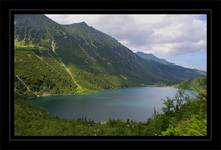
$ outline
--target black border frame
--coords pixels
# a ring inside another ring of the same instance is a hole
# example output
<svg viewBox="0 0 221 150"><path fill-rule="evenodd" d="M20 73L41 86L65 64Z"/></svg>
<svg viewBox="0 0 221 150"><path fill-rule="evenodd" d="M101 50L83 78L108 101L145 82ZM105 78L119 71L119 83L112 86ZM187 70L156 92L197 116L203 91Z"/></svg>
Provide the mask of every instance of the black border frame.
<svg viewBox="0 0 221 150"><path fill-rule="evenodd" d="M182 8L178 10L178 13L183 13L188 14L188 12L192 14L194 13L198 14L199 13L205 13L207 14L207 38L209 39L207 45L207 50L210 50L208 49L212 50L210 53L207 51L207 72L210 72L207 74L208 78L208 79L212 79L212 75L214 79L214 77L211 73L215 71L213 70L212 69L212 61L214 65L213 59L216 59L216 62L219 55L216 55L211 53L216 48L220 47L220 43L219 46L217 41L216 39L214 43L214 39L212 42L212 37L213 39L221 36L220 35L218 32L216 35L213 33L217 33L213 30L208 30L210 28L220 29L218 31L221 29L214 25L214 23L220 23L219 21L215 22L213 18L218 19L218 17L216 17L221 15L216 13L221 13L219 6L221 6L221 4L217 2L213 2L213 5L208 5L207 1L202 1L197 3L193 3L187 2L189 3L184 3L184 1L182 1L178 2L184 4L182 7L173 1L171 1L167 4L163 3L163 4L158 6L156 5L160 2L157 0L156 3L152 1L152 2L147 3L147 2L140 1L140 3L138 6L137 4L132 7L127 7L131 5L126 4L126 10L125 7L117 8L114 9L109 7L107 9L105 8L106 6L105 4L98 1L94 3L87 2L90 4L93 4L88 8L84 7L83 4L86 2L82 2L82 3L78 1L76 5L81 6L81 8L77 7L76 6L74 10L73 7L71 11L63 8L63 10L58 9L53 7L57 6L55 5L49 6L49 2L48 0L45 7L50 9L45 9L37 10L36 7L38 8L40 5L36 3L35 8L28 8L27 5L27 1L25 2L26 3L25 6L21 6L21 5L25 3L7 3L5 2L2 4L8 4L6 5L6 9L2 9L5 11L1 11L1 16L3 13L3 20L1 17L1 23L4 19L5 22L9 16L8 23L4 22L5 23L1 24L1 33L3 28L2 28L3 26L6 30L8 26L9 28L4 33L3 31L3 35L7 35L8 32L8 39L6 38L3 40L2 36L1 39L1 49L6 48L10 49L12 48L13 50L13 37L12 35L13 31L10 32L10 29L13 29L14 25L12 19L13 21L13 17L11 17L11 14L14 14L14 12L19 12L19 10L23 13L42 13L42 11L47 13L54 13L59 12L59 14L64 13L76 13L76 11L79 13L86 13L84 14L93 13L104 13L111 12L111 14L115 13L119 13L123 11L127 13L127 14L130 13L134 14L136 12L143 13L147 13L148 11L155 14L161 14L163 11L163 15L166 11L166 13L171 13L171 11L174 11L175 13L175 8L172 8L174 7L180 6L177 8ZM150 137L153 139L143 140L139 138L141 137L133 139L128 138L124 139L119 139L119 137L114 137L112 140L108 139L103 138L105 137L100 137L92 138L88 140L83 139L74 139L76 145L76 142L83 143L81 142L89 143L89 141L93 147L102 147L94 144L98 142L103 143L103 144L109 142L115 143L117 142L119 143L118 147L128 147L122 143L129 142L127 143L131 146L133 143L137 142L136 143L142 142L144 144L138 145L137 144L137 148L145 147L154 148L152 147L159 148L163 148L163 145L155 145L152 143L164 143L165 148L167 148L171 147L171 148L183 146L183 148L192 147L188 144L192 143L192 146L196 148L197 147L206 148L210 147L211 148L220 147L220 143L216 140L220 140L220 135L216 133L218 132L216 131L220 131L220 126L219 128L220 122L219 120L217 126L213 124L209 125L208 127L212 128L213 126L213 131L210 130L208 133L211 133L211 135L209 139L204 138L200 137L199 139L196 139L196 137L189 137L189 139L183 139L183 137L176 137L171 139L171 137L167 138L163 137L164 138L163 140L161 139L162 137ZM0 144L2 144L7 147L15 147L20 145L20 146L25 147L21 145L19 144L22 143L35 143L35 146L40 147L42 147L40 145L36 145L37 141L39 143L44 143L46 142L55 144L53 146L61 147L57 145L59 144L57 143L65 144L63 143L67 143L70 145L62 145L65 147L71 147L75 144L71 145L70 142L73 141L74 140L66 139L59 140L61 139L56 139L56 137L53 137L52 140L48 140L44 138L46 137L41 137L41 139L36 139L38 140L33 139L33 137L25 137L29 139L26 139L19 137L16 139L12 139L13 135L9 134L5 131L2 133L1 134L1 142ZM10 117L14 118L13 117L13 110L8 114L4 111L8 109L7 108L2 106L8 103L6 102L2 102L2 98L1 100L1 117L1 130L0 132L2 132L3 127L7 127L6 122L4 124L2 121L3 121L7 120L9 124L7 125L10 125ZM8 58L3 56L1 51L1 60L3 60L3 62L1 62L1 74L3 70L5 73L3 77L6 79L7 79L7 75L5 70L6 70L10 71L8 73L9 73L14 70L9 70L11 69L10 66L7 65L2 67L2 63L3 64L8 62L4 60ZM207 89L208 95L210 95L214 97L217 97L217 95L215 96L214 95L214 91L212 91L212 86L214 90L215 84L212 85L213 81L209 82L207 79L208 82L207 85L209 84L210 86L210 90L209 88ZM1 77L1 88L3 83L6 85L7 85L9 92L14 89L10 88L13 87L13 82L9 83L8 84L6 80L3 81ZM210 116L211 114L211 118L209 118L209 114L208 116L208 120L209 119L215 118L212 116L212 112L214 115L214 101L212 107L212 101L211 99L209 104L209 99L207 102L212 109L210 109L211 111ZM9 54L8 63L10 64L13 57L10 52L5 54ZM5 89L6 93L1 91L1 99L3 94L4 98L7 98L7 89ZM89 147L89 145L85 145L81 146L77 144L75 147ZM167 143L176 143L175 146L167 145ZM111 1L113 2L107 1L112 5L117 3L115 1ZM14 106L13 103L10 105L9 106L9 110ZM133 1L127 1L131 4L135 4L135 2ZM96 4L102 4L101 6L99 5L99 8L96 8L95 5L98 5ZM168 4L177 4L172 7L170 6L168 6ZM8 74L13 80L13 74L11 73L12 74ZM70 2L66 2L69 3L65 5L61 5L61 7L67 6ZM145 142L150 144L150 146L145 145L144 141ZM145 6L146 4L149 4L150 4L147 9ZM214 119L209 122L213 123L211 122L215 123ZM185 8L185 6L192 6L189 8ZM9 43L11 40L11 42L7 47L6 43ZM220 106L220 103L218 102L216 106ZM220 112L219 110L218 115L220 118ZM28 3L29 6L33 4L32 3ZM8 94L9 98L10 98L11 94ZM115 145L110 145L108 146L112 147ZM61 4L58 2L56 2L56 4ZM149 8L151 7L149 6L154 6L153 8ZM9 128L6 130L8 131L11 129ZM29 145L24 146L27 147L31 145ZM122 1L120 1L121 3L119 4L122 4ZM161 9L163 8L168 8L166 9ZM216 15L214 18L214 14L216 14ZM145 5L142 6L142 4L145 4ZM213 50L212 49L212 45L213 46ZM83 137L79 137L77 138L81 138ZM135 145L132 146L133 148ZM82 9L82 5L83 7L83 9ZM22 9L23 11L23 12L21 11ZM217 64L220 65L220 64L221 63ZM201 145L198 144L201 143ZM52 146L51 144L50 148ZM220 5L215 5L218 4ZM92 142L93 140L93 143L90 142ZM215 42L215 46L214 44ZM2 78L2 74L1 75ZM8 119L7 117L8 115Z"/></svg>
<svg viewBox="0 0 221 150"><path fill-rule="evenodd" d="M52 141L60 140L77 141L83 141L100 140L105 141L103 140L111 141L116 140L123 141L127 140L131 141L135 140L144 141L178 141L182 140L197 141L212 141L212 130L211 126L212 120L212 116L211 118L212 112L211 113L212 100L211 102L212 97L211 92L212 88L211 83L212 85L211 70L212 68L210 63L212 50L211 39L211 30L212 32L211 23L212 14L211 10L179 10L175 9L159 10L141 9L143 10L137 9L117 10L113 9L109 10L106 9L102 10L87 9L61 10L46 10L48 11L40 10L26 10L16 9L14 10L10 10L9 17L10 18L9 22L11 27L10 29L11 37L9 41L10 42L9 46L11 46L9 49L9 63L11 67L9 71L9 76L12 78L9 81L10 88L9 97L9 112L10 116L9 123L10 127L9 129L10 141L20 141L24 140L33 141L45 140ZM55 14L53 13L60 14L157 14L180 14L178 15L187 14L206 14L207 16L207 70L208 68L207 75L209 79L207 84L209 91L207 89L207 94L209 98L207 101L207 130L207 136L172 136L174 137L168 136L155 136L157 137L151 136L125 136L121 137L117 136L65 136L61 138L60 136L55 136L51 137L47 136L39 138L38 136L13 136L14 130L14 110L12 109L14 106L14 79L13 81L14 75L14 19L14 15L21 14L41 14L39 13L46 14Z"/></svg>

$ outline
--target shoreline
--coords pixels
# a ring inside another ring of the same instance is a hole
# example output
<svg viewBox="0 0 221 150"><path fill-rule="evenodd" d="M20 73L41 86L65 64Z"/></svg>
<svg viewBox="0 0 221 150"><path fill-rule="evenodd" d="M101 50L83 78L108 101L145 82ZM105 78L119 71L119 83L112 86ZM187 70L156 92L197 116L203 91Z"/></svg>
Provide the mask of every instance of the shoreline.
<svg viewBox="0 0 221 150"><path fill-rule="evenodd" d="M75 96L88 95L100 92L107 90L113 90L122 89L135 88L150 87L172 87L176 88L176 86L172 85L141 85L143 86L139 86L123 87L119 87L107 89L103 89L99 90L91 91L84 93L86 92L79 93L73 94L75 93L71 94L50 94L36 95L36 97L28 97L32 99L33 98L47 97L52 96Z"/></svg>

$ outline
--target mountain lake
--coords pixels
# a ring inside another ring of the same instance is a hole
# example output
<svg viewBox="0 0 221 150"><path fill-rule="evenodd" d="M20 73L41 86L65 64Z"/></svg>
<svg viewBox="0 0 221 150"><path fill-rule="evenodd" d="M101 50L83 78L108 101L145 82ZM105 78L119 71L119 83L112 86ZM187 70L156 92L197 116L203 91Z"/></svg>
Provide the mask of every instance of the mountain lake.
<svg viewBox="0 0 221 150"><path fill-rule="evenodd" d="M153 115L154 109L159 112L163 106L163 99L166 99L166 97L173 98L178 90L173 87L156 87L150 86L148 87L143 87L125 88L117 89L105 90L98 92L84 95L64 96L51 96L39 97L33 100L32 99L33 104L39 106L48 110L49 114L53 116L57 116L61 118L68 119L86 118L89 120L93 120L97 122L104 121L111 119L120 119L124 120L128 119L139 122L144 122ZM189 95L194 95L194 93L188 90L184 91Z"/></svg>

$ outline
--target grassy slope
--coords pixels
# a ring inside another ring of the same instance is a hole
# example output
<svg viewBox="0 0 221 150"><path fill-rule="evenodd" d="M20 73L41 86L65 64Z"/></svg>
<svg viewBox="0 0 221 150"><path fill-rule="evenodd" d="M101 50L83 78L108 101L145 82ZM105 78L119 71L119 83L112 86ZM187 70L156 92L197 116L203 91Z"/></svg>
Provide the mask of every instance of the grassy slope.
<svg viewBox="0 0 221 150"><path fill-rule="evenodd" d="M33 50L30 50L30 47L26 48L25 47L19 48L17 46L15 53L15 77L14 75L15 81L15 91L26 95L29 94L39 95L50 94L74 94L77 87L77 85L73 82L71 78L62 66L59 64L57 60L50 57L38 55L33 52ZM26 69L23 68L25 67Z"/></svg>
<svg viewBox="0 0 221 150"><path fill-rule="evenodd" d="M46 48L37 46L32 44L25 44L17 41L15 44L15 77L15 92L28 96L35 95L56 95L81 94L100 90L104 89L120 87L126 85L131 83L121 77L103 73L95 73L83 70L74 65L66 65L50 50Z"/></svg>
<svg viewBox="0 0 221 150"><path fill-rule="evenodd" d="M177 71L170 67L160 65L155 63L146 63L142 61L145 64L135 63L138 58L128 52L125 58L125 48L119 49L118 44L109 38L97 37L102 35L96 33L87 35L82 34L82 37L87 37L91 40L91 36L96 36L97 41L88 40L84 43L84 38L79 38L75 35L69 35L57 24L50 20L46 20L44 16L36 16L30 19L35 21L22 20L23 16L17 20L15 31L17 31L15 35L15 93L26 96L41 95L72 94L80 94L99 90L103 89L130 86L142 84L145 79L145 85L162 81L156 84L170 83L183 73L181 69ZM15 98L16 134L21 135L65 135L69 134L74 135L78 134L83 135L101 135L105 134L112 135L135 135L153 135L157 134L151 125L155 121L149 121L148 125L129 122L113 121L103 125L91 123L86 121L68 121L57 118L50 117L43 111L30 105L16 96ZM53 41L57 42L54 51L52 47ZM146 72L142 72L144 66L148 68ZM98 59L99 64L92 58ZM128 60L133 60L134 63L128 62ZM60 58L57 54L61 51ZM101 44L95 44L101 40ZM124 55L124 61L118 58L123 58ZM82 47L78 46L79 42ZM117 68L120 63L121 67ZM25 42L21 40L27 39ZM118 55L122 57L114 57ZM22 24L18 25L19 21ZM108 67L112 64L113 67ZM107 48L105 45L109 45ZM162 131L161 129L156 131ZM17 38L21 41L16 40ZM29 39L26 37L28 35ZM128 67L123 67L127 65ZM43 129L38 129L40 127Z"/></svg>
<svg viewBox="0 0 221 150"><path fill-rule="evenodd" d="M44 15L15 15L15 46L19 46L23 48L30 49L36 48L36 53L38 48L42 52L39 54L48 57L48 51L55 58L61 61L66 66L65 71L70 70L73 76L75 76L74 81L77 86L75 90L76 93L81 93L85 90L96 90L117 87L134 86L153 84L172 84L182 79L187 79L199 75L193 71L177 66L170 66L151 61L145 61L139 57L126 47L113 38L83 23L79 23L70 25L61 25L48 18ZM80 76L76 76L75 73L80 74ZM26 69L25 65L22 69ZM74 93L71 89L70 93ZM34 67L30 69L35 69Z"/></svg>
<svg viewBox="0 0 221 150"><path fill-rule="evenodd" d="M48 115L47 111L32 105L28 103L28 101L16 94L15 97L15 135L27 135L31 136L38 135L53 136L66 135L64 136L70 135L74 136L79 135L99 136L104 135L117 135L121 136L126 135L137 135L158 136L167 135L171 136L175 135L179 136L183 136L187 135L191 136L202 136L206 135L206 91L202 85L201 91L196 99L183 98L183 96L179 94L178 98L173 100L175 103L180 96L186 103L181 105L178 109L170 109L169 111L164 111L164 113L156 113L145 123L138 123L130 121L123 121L119 120L111 121L111 120L104 123L96 123L84 119L78 120L66 120L56 117L52 117ZM162 110L167 110L167 106L166 104ZM174 104L174 108L177 106Z"/></svg>

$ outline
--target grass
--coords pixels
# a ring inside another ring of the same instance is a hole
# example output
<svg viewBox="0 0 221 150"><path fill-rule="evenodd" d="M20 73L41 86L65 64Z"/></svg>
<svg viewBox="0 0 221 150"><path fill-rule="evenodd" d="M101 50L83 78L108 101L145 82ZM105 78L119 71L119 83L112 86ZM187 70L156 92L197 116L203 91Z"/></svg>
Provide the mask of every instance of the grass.
<svg viewBox="0 0 221 150"><path fill-rule="evenodd" d="M54 117L50 116L46 110L37 107L32 105L27 99L16 94L15 99L15 135L20 136L188 136L204 136L207 134L206 109L206 94L204 89L199 94L197 98L193 99L179 95L173 99L169 99L165 100L165 104L162 113L155 112L152 117L143 123L130 120L122 121L124 120L110 120L106 122L96 122L83 118L75 120L66 120L58 117ZM177 101L181 99L186 103L183 103L178 107ZM167 105L167 101L171 101L173 102L171 106Z"/></svg>
<svg viewBox="0 0 221 150"><path fill-rule="evenodd" d="M65 64L50 50L46 48L39 49L39 46L25 43L21 41L17 41L15 44L15 56L14 60L15 64L15 88L18 93L22 93L27 96L32 95L54 95L65 94L70 95L77 94L81 94L98 91L106 89L129 86L133 84L128 81L126 81L119 76L109 74L101 72L100 73L87 71L87 69L81 69L76 66L72 64ZM26 90L28 86L30 90ZM24 86L24 82L26 86Z"/></svg>
<svg viewBox="0 0 221 150"><path fill-rule="evenodd" d="M167 99L163 108L163 113L156 113L147 121L143 123L140 123L129 120L125 121L121 120L110 120L106 122L94 123L96 122L84 119L72 120L67 120L56 117L49 116L48 112L45 110L32 105L27 99L27 97L47 95L69 95L82 94L106 89L124 87L136 85L134 82L130 82L132 80L121 75L103 73L100 68L95 68L99 71L95 72L89 68L82 69L72 64L65 64L65 68L60 62L60 58L55 55L51 50L46 47L40 47L31 43L24 43L16 41L15 44L15 73L14 77L15 85L15 135L26 136L69 136L101 136L105 135L112 136L175 136L183 136L187 135L200 136L206 135L206 102L207 98L206 93L206 78L195 79L187 81L184 81L177 86L180 88L186 88L191 89L199 93L196 99L186 98L180 95L173 99ZM180 100L179 97L185 102L178 105L175 103ZM137 81L137 77L134 77L133 81Z"/></svg>

